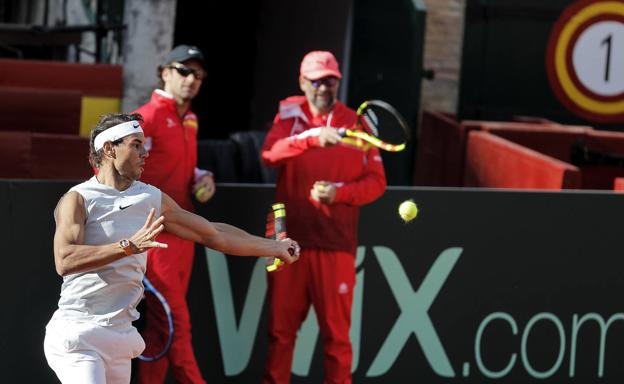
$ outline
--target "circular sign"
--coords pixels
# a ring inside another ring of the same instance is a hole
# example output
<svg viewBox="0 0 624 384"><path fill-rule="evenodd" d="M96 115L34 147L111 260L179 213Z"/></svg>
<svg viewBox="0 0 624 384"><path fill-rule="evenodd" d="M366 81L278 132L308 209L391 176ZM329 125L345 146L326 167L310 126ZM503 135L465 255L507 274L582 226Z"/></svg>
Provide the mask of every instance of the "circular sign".
<svg viewBox="0 0 624 384"><path fill-rule="evenodd" d="M546 66L551 87L561 102L574 113L591 121L607 123L624 122L624 1L589 1L585 0L576 3L567 8L556 23L550 37L546 59Z"/></svg>

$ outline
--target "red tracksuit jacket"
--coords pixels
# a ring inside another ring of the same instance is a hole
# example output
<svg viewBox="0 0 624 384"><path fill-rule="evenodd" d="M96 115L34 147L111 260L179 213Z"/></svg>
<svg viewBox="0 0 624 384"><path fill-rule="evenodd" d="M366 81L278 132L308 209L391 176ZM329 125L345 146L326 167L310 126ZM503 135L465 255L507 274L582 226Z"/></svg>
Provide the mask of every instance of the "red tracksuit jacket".
<svg viewBox="0 0 624 384"><path fill-rule="evenodd" d="M196 115L192 112L187 112L183 118L179 117L174 99L163 90L154 90L150 102L136 110L144 119L143 128L146 139L146 148L149 152L141 179L142 181L156 186L173 198L182 208L190 211L194 210L190 192L194 181L195 168L197 164L197 133L198 125Z"/></svg>
<svg viewBox="0 0 624 384"><path fill-rule="evenodd" d="M355 253L357 245L357 226L360 206L373 201L383 194L386 184L384 169L378 149L374 147L365 148L342 142L332 147L320 148L316 127L327 126L353 128L357 118L356 113L338 101L330 114L325 116L313 116L304 96L294 96L280 102L280 109L264 142L262 156L264 163L269 166L279 166L276 196L277 200L286 204L286 211L288 235L299 242L302 247L343 251ZM333 182L338 186L334 202L330 205L320 204L310 199L310 191L315 181L321 180Z"/></svg>

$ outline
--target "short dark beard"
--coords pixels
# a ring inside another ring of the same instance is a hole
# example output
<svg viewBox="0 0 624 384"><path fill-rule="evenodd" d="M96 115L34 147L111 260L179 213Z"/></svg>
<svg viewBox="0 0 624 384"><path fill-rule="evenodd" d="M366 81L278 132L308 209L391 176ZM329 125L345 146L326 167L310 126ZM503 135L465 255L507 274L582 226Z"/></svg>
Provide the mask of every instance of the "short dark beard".
<svg viewBox="0 0 624 384"><path fill-rule="evenodd" d="M333 106L335 104L336 100L331 93L328 93L329 97L325 100L322 101L316 98L313 98L313 103L316 108L321 112L329 112Z"/></svg>

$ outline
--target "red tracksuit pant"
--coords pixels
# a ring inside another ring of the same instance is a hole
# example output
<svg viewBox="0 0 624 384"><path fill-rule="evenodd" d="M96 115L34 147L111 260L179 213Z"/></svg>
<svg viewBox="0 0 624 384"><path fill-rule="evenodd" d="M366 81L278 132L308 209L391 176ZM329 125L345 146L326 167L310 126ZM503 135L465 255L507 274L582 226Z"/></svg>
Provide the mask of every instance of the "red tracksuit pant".
<svg viewBox="0 0 624 384"><path fill-rule="evenodd" d="M186 296L192 268L195 243L183 240L167 233L163 233L158 236L158 241L169 245L167 249L157 248L149 250L146 276L157 290L161 292L170 305L174 324L174 337L169 352L159 360L151 362L140 361L138 367L139 384L151 384L164 383L168 367L171 366L174 377L177 383L206 383L202 376L197 364L192 346L190 317L186 300ZM168 325L166 316L160 309L161 303L152 295L146 295L146 319L145 328L142 335L146 344L145 354L149 356L158 353L164 347L168 333Z"/></svg>
<svg viewBox="0 0 624 384"><path fill-rule="evenodd" d="M311 303L316 313L323 342L325 383L340 384L351 383L352 350L349 335L355 276L354 254L343 252L314 249L301 250L300 260L296 263L286 266L280 271L268 275L268 296L270 301L269 318L269 352L263 384L273 383L286 384L290 383L292 359L297 332L306 317Z"/></svg>

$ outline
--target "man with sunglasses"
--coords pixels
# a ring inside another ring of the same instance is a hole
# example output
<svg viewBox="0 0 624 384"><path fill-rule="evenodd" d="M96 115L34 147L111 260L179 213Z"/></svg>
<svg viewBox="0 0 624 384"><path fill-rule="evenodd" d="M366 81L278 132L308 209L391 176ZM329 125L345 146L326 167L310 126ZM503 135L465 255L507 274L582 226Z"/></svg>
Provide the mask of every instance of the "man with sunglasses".
<svg viewBox="0 0 624 384"><path fill-rule="evenodd" d="M268 276L269 318L269 352L263 383L289 383L294 346L297 333L312 304L316 313L323 342L325 383L351 383L352 350L349 335L355 275L355 253L357 245L357 225L360 206L371 202L383 194L386 184L384 169L378 149L342 140L337 128L356 129L357 114L336 98L342 76L334 55L326 51L312 51L304 57L300 68L299 85L304 95L290 97L280 102L279 109L262 149L262 159L267 166L279 167L275 200L286 203L288 235L297 238L301 246L302 260L295 265L290 265Z"/></svg>
<svg viewBox="0 0 624 384"><path fill-rule="evenodd" d="M196 115L190 110L192 100L197 94L206 75L204 56L196 46L178 45L169 52L163 65L159 66L158 71L161 87L153 92L151 100L136 111L144 118L145 146L149 153L141 181L157 187L169 195L183 208L193 212L192 195L202 202L208 201L216 189L211 172L197 169L197 135L198 123ZM168 248L148 250L146 276L157 290L163 294L170 305L174 324L174 335L170 351L162 358L155 361L138 363L139 383L164 383L169 365L178 383L205 383L197 364L191 342L191 325L186 296L193 263L194 243L164 232L159 237L159 241L169 244ZM146 344L145 355L151 355L163 349L164 341L169 333L167 319L158 315L159 303L152 297L148 297L146 307L146 322L143 334Z"/></svg>

